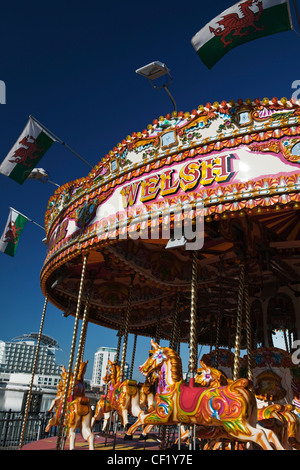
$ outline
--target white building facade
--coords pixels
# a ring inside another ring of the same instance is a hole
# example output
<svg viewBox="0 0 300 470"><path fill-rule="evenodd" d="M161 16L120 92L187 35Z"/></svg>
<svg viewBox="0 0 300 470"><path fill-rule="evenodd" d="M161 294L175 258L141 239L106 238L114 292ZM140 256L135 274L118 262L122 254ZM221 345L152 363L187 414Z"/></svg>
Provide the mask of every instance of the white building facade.
<svg viewBox="0 0 300 470"><path fill-rule="evenodd" d="M37 333L32 333L9 341L0 341L0 411L20 411L24 405L24 397L29 388L31 380L33 367L37 344ZM61 377L62 365L56 364L55 353L55 349L60 349L56 341L52 338L46 335L42 335L33 386L33 394L42 394L40 407L40 411L47 411L52 400L55 396L57 391L57 386Z"/></svg>
<svg viewBox="0 0 300 470"><path fill-rule="evenodd" d="M106 374L107 370L107 366L109 359L112 363L114 361L116 356L117 350L116 348L105 347L101 347L97 349L97 350L94 356L93 372L92 374L91 387L101 387L105 385L103 378ZM125 380L128 377L129 368L127 362L125 365L124 376Z"/></svg>

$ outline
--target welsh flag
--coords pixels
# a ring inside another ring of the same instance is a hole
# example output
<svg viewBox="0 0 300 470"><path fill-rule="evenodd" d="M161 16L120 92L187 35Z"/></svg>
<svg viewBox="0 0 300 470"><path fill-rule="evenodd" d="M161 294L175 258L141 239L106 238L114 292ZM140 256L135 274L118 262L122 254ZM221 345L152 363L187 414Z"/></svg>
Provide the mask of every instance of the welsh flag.
<svg viewBox="0 0 300 470"><path fill-rule="evenodd" d="M10 177L18 183L22 184L44 155L51 146L55 140L54 140L31 116L22 133L0 166L0 173Z"/></svg>
<svg viewBox="0 0 300 470"><path fill-rule="evenodd" d="M237 3L222 13L211 21L198 32L192 39L192 44L201 59L209 69L230 50L239 45L261 37L292 29L292 24L288 0L244 0Z"/></svg>
<svg viewBox="0 0 300 470"><path fill-rule="evenodd" d="M0 251L14 258L19 241L22 231L28 219L26 217L19 213L14 209L10 207L10 211L4 231L0 239Z"/></svg>

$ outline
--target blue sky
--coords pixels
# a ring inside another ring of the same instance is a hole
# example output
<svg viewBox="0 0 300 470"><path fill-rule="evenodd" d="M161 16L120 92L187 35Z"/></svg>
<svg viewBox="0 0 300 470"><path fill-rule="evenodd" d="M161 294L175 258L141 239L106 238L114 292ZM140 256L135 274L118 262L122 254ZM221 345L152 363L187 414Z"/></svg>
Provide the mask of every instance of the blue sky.
<svg viewBox="0 0 300 470"><path fill-rule="evenodd" d="M0 105L0 161L4 158L22 131L30 113L94 166L119 142L129 134L142 130L156 118L173 110L171 101L163 90L154 90L147 81L135 73L136 69L155 60L163 61L171 71L173 81L170 90L177 103L178 111L189 111L207 102L244 98L291 97L293 81L300 80L299 58L300 37L293 31L277 34L241 46L231 51L210 70L199 59L190 42L195 33L209 21L234 3L230 0L208 2L201 0L162 2L143 2L135 0L110 2L53 0L50 4L34 1L25 2L17 1L1 5L0 52L0 79L6 83L6 105ZM5 340L27 333L38 331L44 300L40 289L39 276L46 254L43 230L28 222L24 230L15 259L0 253L0 312L1 318L0 339ZM55 190L54 186L29 179L22 186L0 174L0 232L4 229L10 205L42 225L48 200ZM55 143L44 157L39 166L47 170L52 180L59 184L87 175L90 169L59 143ZM61 311L49 304L43 332L54 337L64 350L56 355L60 363L68 364L74 321L73 317L63 318ZM116 346L116 332L93 325L89 325L85 358L90 360L86 378L91 378L94 351L101 346ZM141 364L147 356L149 341L139 338L135 365ZM130 337L127 359L130 363L133 338ZM136 369L133 378L142 379ZM294 26L299 31L293 9ZM186 351L183 346L184 369Z"/></svg>

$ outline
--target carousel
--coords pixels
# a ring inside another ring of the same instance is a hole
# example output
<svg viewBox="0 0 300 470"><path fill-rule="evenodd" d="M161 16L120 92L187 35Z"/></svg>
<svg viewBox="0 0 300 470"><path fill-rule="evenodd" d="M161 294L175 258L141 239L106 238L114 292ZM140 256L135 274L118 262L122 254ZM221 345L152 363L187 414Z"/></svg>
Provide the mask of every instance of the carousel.
<svg viewBox="0 0 300 470"><path fill-rule="evenodd" d="M300 103L282 98L211 102L189 112L175 112L160 117L142 131L129 135L112 149L87 176L59 187L49 201L45 217L48 251L41 273L41 288L45 298L42 323L48 301L75 319L69 366L63 370L51 424L60 428L56 447L61 450L65 435L75 446L75 429L80 427L84 438L89 441L90 449L94 449L93 423L115 411L124 423L124 439L132 439L139 426L145 438L153 426L159 426L165 436L170 426L178 426L178 445L187 439L193 449L197 440L201 448L221 448L300 449L300 380L296 342L300 336L300 120ZM83 388L85 338L88 322L118 331L117 357L115 363L109 363L106 378L108 392L100 399L94 416ZM132 380L134 351L130 379L123 380L129 334L148 337L150 353L138 358L143 386ZM184 381L180 354L180 343L189 344L189 375ZM276 330L284 332L285 349L274 348L273 339ZM198 360L198 345L210 346L210 353ZM130 413L136 420L132 426L127 425ZM162 340L169 342L169 347L159 345Z"/></svg>

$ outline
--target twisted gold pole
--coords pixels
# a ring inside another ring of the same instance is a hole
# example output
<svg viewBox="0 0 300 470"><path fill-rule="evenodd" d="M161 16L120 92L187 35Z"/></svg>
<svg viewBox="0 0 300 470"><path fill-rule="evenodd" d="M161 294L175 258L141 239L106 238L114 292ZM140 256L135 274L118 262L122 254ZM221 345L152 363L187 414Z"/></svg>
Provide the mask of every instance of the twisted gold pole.
<svg viewBox="0 0 300 470"><path fill-rule="evenodd" d="M219 364L220 355L219 353L220 333L220 329L222 313L223 292L222 287L222 270L221 272L222 265L220 261L219 270L218 268L219 288L219 311L217 316L216 333L216 339L215 354L216 368L218 368Z"/></svg>
<svg viewBox="0 0 300 470"><path fill-rule="evenodd" d="M135 355L136 351L137 338L137 334L135 334L134 338L134 342L132 356L131 368L130 375L130 379L132 379L134 366Z"/></svg>
<svg viewBox="0 0 300 470"><path fill-rule="evenodd" d="M250 381L253 381L252 362L253 355L252 352L252 346L251 327L250 306L249 295L249 291L248 278L246 284L245 282L244 293L245 311L246 321L246 325L247 347L247 376Z"/></svg>
<svg viewBox="0 0 300 470"><path fill-rule="evenodd" d="M158 343L160 342L161 336L161 316L162 310L161 305L162 307L162 303L160 300L160 304L159 311L157 321L155 335L155 342Z"/></svg>
<svg viewBox="0 0 300 470"><path fill-rule="evenodd" d="M234 355L233 378L234 381L239 378L239 368L240 354L241 332L242 319L243 309L243 296L244 284L245 268L242 262L240 267L239 284L238 298L237 321L236 326L235 349Z"/></svg>
<svg viewBox="0 0 300 470"><path fill-rule="evenodd" d="M115 360L117 363L119 362L121 346L123 333L123 325L121 325L119 329L118 336L118 340L117 349L116 353Z"/></svg>
<svg viewBox="0 0 300 470"><path fill-rule="evenodd" d="M190 337L189 346L190 350L189 361L189 372L190 378L194 379L194 375L196 371L197 363L196 365L197 359L197 343L196 332L197 324L196 326L197 304L197 253L198 252L194 251L192 257L192 269L191 292L191 301L190 324Z"/></svg>
<svg viewBox="0 0 300 470"><path fill-rule="evenodd" d="M284 339L286 351L289 352L288 342L287 339L286 331L284 328L283 333Z"/></svg>
<svg viewBox="0 0 300 470"><path fill-rule="evenodd" d="M92 291L92 285L93 283L91 282L88 290L85 305L82 322L81 331L78 347L77 355L74 369L74 373L71 392L73 394L78 374L80 362L83 360L83 356L85 344L85 340L87 332L88 315L89 311L91 291Z"/></svg>
<svg viewBox="0 0 300 470"><path fill-rule="evenodd" d="M42 334L45 317L48 300L48 297L45 297L44 305L41 320L36 349L33 366L30 385L27 398L26 404L23 421L22 425L21 436L19 444L19 449L21 449L23 445L24 438L26 426L28 418L29 411L33 385L39 353Z"/></svg>
<svg viewBox="0 0 300 470"><path fill-rule="evenodd" d="M179 311L179 307L180 301L179 303L180 297L178 290L176 294L175 308L173 320L172 335L171 333L170 348L174 350L175 350L176 346L176 339L178 332L178 327Z"/></svg>
<svg viewBox="0 0 300 470"><path fill-rule="evenodd" d="M179 356L180 354L180 345L181 347L180 338L180 324L178 327L178 334L176 344L176 351Z"/></svg>
<svg viewBox="0 0 300 470"><path fill-rule="evenodd" d="M120 370L120 377L121 383L124 379L124 376L126 359L126 355L128 340L128 333L129 323L131 311L132 293L133 287L133 278L132 281L130 285L128 299L128 303L126 315L124 325L124 336L122 354Z"/></svg>
<svg viewBox="0 0 300 470"><path fill-rule="evenodd" d="M181 326L179 320L178 322L178 326L177 331L175 337L176 335L175 342L176 347L176 351L180 356L180 346L181 330ZM180 306L179 304L178 313L178 319L180 319Z"/></svg>
<svg viewBox="0 0 300 470"><path fill-rule="evenodd" d="M62 450L63 444L63 438L62 440L64 423L65 418L67 401L68 397L68 393L70 386L71 376L73 364L76 343L78 326L79 318L81 307L82 295L88 256L88 254L84 255L81 276L78 297L77 302L77 306L75 320L74 325L72 342L70 355L69 360L69 364L67 377L64 389L64 393L62 409L60 420L59 431L58 435L57 442L56 450Z"/></svg>
<svg viewBox="0 0 300 470"><path fill-rule="evenodd" d="M220 332L221 314L220 311L217 317L216 332L216 339L215 354L216 368L218 368L219 364L219 351L220 333Z"/></svg>

